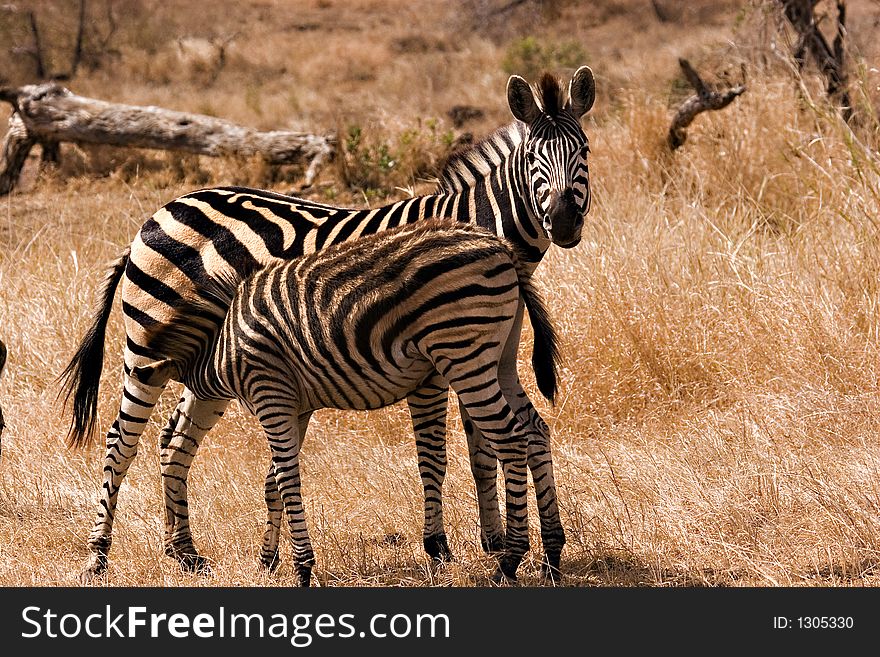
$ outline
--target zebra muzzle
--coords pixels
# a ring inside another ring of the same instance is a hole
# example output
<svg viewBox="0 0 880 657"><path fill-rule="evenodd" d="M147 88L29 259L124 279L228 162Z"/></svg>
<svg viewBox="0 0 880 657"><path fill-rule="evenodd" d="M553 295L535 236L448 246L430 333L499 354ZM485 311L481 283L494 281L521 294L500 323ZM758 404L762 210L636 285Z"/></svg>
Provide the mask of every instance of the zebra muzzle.
<svg viewBox="0 0 880 657"><path fill-rule="evenodd" d="M543 221L544 227L554 244L558 245L564 248L571 248L580 242L582 229L584 221L584 215L576 200L574 192L571 188L567 188L561 193L552 193L550 201L549 209Z"/></svg>

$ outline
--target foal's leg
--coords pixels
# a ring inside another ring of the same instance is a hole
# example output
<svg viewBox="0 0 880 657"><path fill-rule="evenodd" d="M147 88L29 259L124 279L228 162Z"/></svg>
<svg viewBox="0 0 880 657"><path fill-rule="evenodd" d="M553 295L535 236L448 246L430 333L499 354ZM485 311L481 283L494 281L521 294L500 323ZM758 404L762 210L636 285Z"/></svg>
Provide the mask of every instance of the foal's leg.
<svg viewBox="0 0 880 657"><path fill-rule="evenodd" d="M261 563L271 572L275 570L280 563L279 548L283 506L282 499L278 488L273 459L270 460L264 484L265 500L267 507L267 517L260 557ZM304 440L309 421L312 415L312 410L298 416L298 427L301 445Z"/></svg>
<svg viewBox="0 0 880 657"><path fill-rule="evenodd" d="M480 432L488 446L501 462L505 482L506 500L506 532L504 536L504 550L499 559L499 571L495 579L505 578L515 580L518 566L529 547L527 493L527 437L522 423L518 421L496 380L475 391L473 384L452 385L461 391L458 396L475 426Z"/></svg>
<svg viewBox="0 0 880 657"><path fill-rule="evenodd" d="M524 307L521 300L515 319L499 363L498 379L505 396L518 419L528 430L528 465L534 483L545 557L542 567L543 576L557 582L560 576L560 562L565 536L560 517L551 454L549 428L535 408L522 386L517 373L517 359ZM483 546L486 551L496 551L502 547L498 542L500 522L496 485L497 469L494 455L481 434L468 417L467 410L460 405L465 431L467 436L472 469L476 483L481 519Z"/></svg>
<svg viewBox="0 0 880 657"><path fill-rule="evenodd" d="M303 503L302 504L299 458L301 443L298 424L298 415L294 402L280 400L276 398L262 403L258 402L256 414L265 432L272 454L272 459L278 490L288 522L293 546L293 563L298 582L302 586L309 586L311 573L314 563L314 555L308 534Z"/></svg>
<svg viewBox="0 0 880 657"><path fill-rule="evenodd" d="M436 372L425 380L419 389L410 394L407 398L415 435L418 464L424 492L424 519L423 542L426 553L436 561L450 561L454 558L449 546L443 523L442 490L447 465L446 450L446 420L448 400L448 383Z"/></svg>

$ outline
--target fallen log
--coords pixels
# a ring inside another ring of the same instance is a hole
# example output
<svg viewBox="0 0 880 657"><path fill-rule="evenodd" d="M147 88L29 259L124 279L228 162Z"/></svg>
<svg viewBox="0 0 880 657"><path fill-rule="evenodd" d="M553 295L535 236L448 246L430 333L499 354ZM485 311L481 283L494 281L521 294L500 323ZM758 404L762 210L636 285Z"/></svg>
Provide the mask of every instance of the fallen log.
<svg viewBox="0 0 880 657"><path fill-rule="evenodd" d="M0 88L0 100L10 103L14 109L0 161L0 194L8 193L14 185L29 150L37 142L69 142L179 151L206 156L260 156L271 165L309 163L304 178L303 187L309 187L313 183L320 167L334 156L336 139L331 135L319 135L289 131L260 131L211 116L181 112L154 106L136 106L112 103L76 95L54 82L11 88Z"/></svg>
<svg viewBox="0 0 880 657"><path fill-rule="evenodd" d="M667 140L670 149L674 151L686 141L686 129L698 114L705 111L723 109L746 90L745 84L734 87L722 93L709 88L700 77L687 60L682 58L679 63L687 80L695 90L696 94L688 98L678 109L669 129Z"/></svg>

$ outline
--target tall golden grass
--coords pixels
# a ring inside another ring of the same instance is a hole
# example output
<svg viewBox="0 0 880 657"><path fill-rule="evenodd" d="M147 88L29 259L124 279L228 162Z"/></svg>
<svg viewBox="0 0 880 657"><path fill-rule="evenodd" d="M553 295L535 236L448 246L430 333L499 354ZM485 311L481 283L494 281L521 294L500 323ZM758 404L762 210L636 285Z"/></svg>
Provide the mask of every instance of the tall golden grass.
<svg viewBox="0 0 880 657"><path fill-rule="evenodd" d="M552 249L537 274L562 337L561 395L554 408L538 397L529 369L530 333L523 339L521 376L551 428L560 507L569 542L563 553L564 585L876 585L880 540L880 370L880 167L876 113L877 72L854 58L851 83L860 119L853 128L843 123L808 70L801 80L766 44L785 50L784 33L734 30L735 26L769 23L762 3L750 4L744 18L731 9L661 25L633 16L635 4L620 0L605 13L559 1L556 13L528 17L541 39L568 26L592 37L583 43L599 83L597 107L584 123L591 139L594 203L581 245L569 251ZM24 190L0 200L0 334L10 351L0 391L7 423L0 465L0 585L72 584L84 562L100 479L103 447L68 452L62 441L67 425L54 383L84 332L102 270L158 206L198 185L243 182L286 190L284 177L272 183L262 167L143 153L123 155L81 152L81 164L58 173L29 174ZM432 3L425 17L396 14L400 6L363 1L328 19L331 2L305 3L296 20L318 27L299 30L298 85L280 88L282 60L292 53L285 37L254 17L241 28L261 35L206 89L178 81L137 80L107 87L114 73L145 67L150 54L143 44L123 53L121 62L70 83L77 91L128 102L153 102L195 111L208 106L235 120L275 127L297 117L311 128L359 125L367 139L405 150L401 135L427 117L448 131L442 112L455 101L478 105L488 116L471 128L480 134L506 121L501 64L523 32L485 38L477 31L444 34L446 47L400 53L389 37L367 39L384 23L396 39L412 32L435 37L430 25L461 26ZM312 422L304 451L304 493L321 585L489 585L495 562L480 551L475 499L463 435L453 404L450 409L449 472L444 490L447 530L457 562L434 569L421 551L422 497L407 411L403 405L371 413L319 411ZM163 511L156 436L177 398L175 389L163 398L120 495L107 585L289 585L294 581L285 545L280 570L267 576L257 564L264 512L261 487L269 452L254 420L234 405L201 447L189 481L195 543L214 562L212 578L184 574L162 551ZM680 54L702 63L747 64L748 91L724 111L698 116L684 146L672 155L664 144ZM430 188L420 175L441 160L446 144L420 135L408 176L394 170L371 196L351 188L338 167L327 169L313 197L357 204L402 196L394 187ZM123 334L118 308L111 318L99 407L104 428L117 411ZM523 583L538 584L540 537L532 508L532 553L520 571ZM870 43L858 29L868 5L853 3L852 43ZM643 44L626 37L625 25L642 26ZM352 78L345 58L360 60L365 72ZM254 72L252 89L241 83Z"/></svg>

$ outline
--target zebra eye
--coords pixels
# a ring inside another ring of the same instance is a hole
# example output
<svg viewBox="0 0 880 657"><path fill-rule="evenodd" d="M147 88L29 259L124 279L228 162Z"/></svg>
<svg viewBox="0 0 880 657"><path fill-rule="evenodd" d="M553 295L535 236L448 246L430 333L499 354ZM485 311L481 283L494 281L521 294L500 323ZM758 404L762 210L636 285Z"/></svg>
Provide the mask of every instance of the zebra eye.
<svg viewBox="0 0 880 657"><path fill-rule="evenodd" d="M590 151L590 149L589 144L584 144L581 148L579 153L581 158L583 159L587 159L587 156Z"/></svg>
<svg viewBox="0 0 880 657"><path fill-rule="evenodd" d="M536 160L536 154L530 151L526 151L526 159L529 165L534 165L534 164Z"/></svg>

